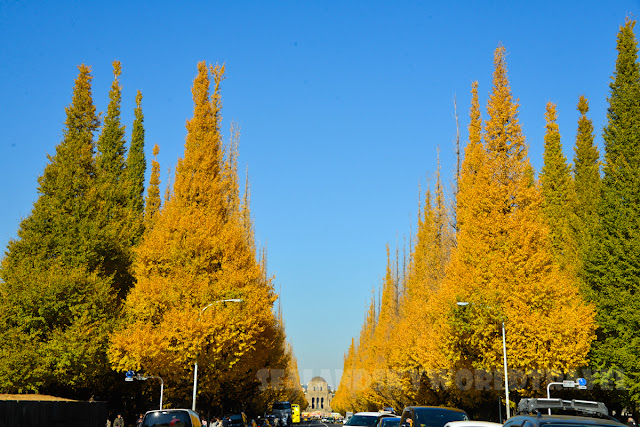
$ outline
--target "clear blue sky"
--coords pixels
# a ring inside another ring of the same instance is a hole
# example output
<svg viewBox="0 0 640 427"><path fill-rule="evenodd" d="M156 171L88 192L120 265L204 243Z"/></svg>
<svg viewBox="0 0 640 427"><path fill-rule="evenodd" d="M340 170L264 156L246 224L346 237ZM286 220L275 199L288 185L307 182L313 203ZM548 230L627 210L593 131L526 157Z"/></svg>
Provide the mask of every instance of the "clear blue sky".
<svg viewBox="0 0 640 427"><path fill-rule="evenodd" d="M227 77L222 86L225 128L232 119L241 125L239 170L248 168L252 190L252 209L258 242L268 248L268 266L281 300L288 337L297 356L303 383L320 374L336 387L350 338L359 334L372 289L378 289L385 270L385 245L397 246L415 227L419 186L435 175L439 147L444 183L449 189L455 164L454 145L456 130L452 100L457 99L462 135L466 141L471 82L478 79L482 106L490 90L493 52L500 42L506 47L510 81L514 95L521 101L520 118L537 172L542 164L545 105L549 100L558 104L559 124L566 155L572 160L578 113L575 106L581 93L588 98L600 148L610 77L614 69L616 33L627 15L640 16L640 1L318 1L50 1L0 1L0 201L0 243L4 249L37 198L37 179L61 139L66 107L69 103L79 63L92 65L94 100L99 111L106 111L113 59L122 61L123 117L129 137L136 90L142 90L148 161L153 144L159 143L163 183L183 152L186 121L192 113L191 87L198 61L227 64Z"/></svg>

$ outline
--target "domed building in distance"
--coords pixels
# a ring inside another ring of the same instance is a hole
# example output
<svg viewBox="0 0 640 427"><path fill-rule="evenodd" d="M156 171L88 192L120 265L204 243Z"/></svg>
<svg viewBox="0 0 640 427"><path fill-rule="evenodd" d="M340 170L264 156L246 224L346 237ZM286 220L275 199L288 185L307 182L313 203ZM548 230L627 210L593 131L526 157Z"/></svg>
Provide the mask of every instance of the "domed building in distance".
<svg viewBox="0 0 640 427"><path fill-rule="evenodd" d="M305 396L309 406L307 406L306 411L313 412L328 413L332 413L331 402L334 396L334 392L330 388L324 378L317 376L309 381L306 388Z"/></svg>

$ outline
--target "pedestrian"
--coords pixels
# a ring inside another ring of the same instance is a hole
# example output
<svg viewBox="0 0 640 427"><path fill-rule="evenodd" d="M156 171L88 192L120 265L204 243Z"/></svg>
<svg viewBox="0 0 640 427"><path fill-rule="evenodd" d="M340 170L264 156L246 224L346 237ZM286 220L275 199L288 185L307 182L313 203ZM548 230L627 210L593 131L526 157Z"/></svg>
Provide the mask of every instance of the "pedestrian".
<svg viewBox="0 0 640 427"><path fill-rule="evenodd" d="M116 419L113 422L113 427L124 427L124 419L123 419L121 414L118 414Z"/></svg>
<svg viewBox="0 0 640 427"><path fill-rule="evenodd" d="M222 425L224 427L230 427L230 420L229 416L225 416L224 418L223 416Z"/></svg>
<svg viewBox="0 0 640 427"><path fill-rule="evenodd" d="M106 421L105 427L112 427L112 424L110 420L109 419L108 417Z"/></svg>
<svg viewBox="0 0 640 427"><path fill-rule="evenodd" d="M201 419L201 423L203 427L207 427L207 422L205 418L203 416Z"/></svg>
<svg viewBox="0 0 640 427"><path fill-rule="evenodd" d="M630 427L636 427L636 425L635 421L632 417L628 417L627 424Z"/></svg>
<svg viewBox="0 0 640 427"><path fill-rule="evenodd" d="M141 427L143 422L144 415L142 414L140 414L138 420L136 422L136 427Z"/></svg>

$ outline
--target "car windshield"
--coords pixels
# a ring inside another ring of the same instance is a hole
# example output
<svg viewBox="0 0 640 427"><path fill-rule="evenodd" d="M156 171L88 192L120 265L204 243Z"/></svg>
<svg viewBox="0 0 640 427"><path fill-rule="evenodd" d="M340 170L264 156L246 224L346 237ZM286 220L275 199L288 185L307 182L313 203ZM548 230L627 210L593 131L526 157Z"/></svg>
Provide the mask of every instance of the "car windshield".
<svg viewBox="0 0 640 427"><path fill-rule="evenodd" d="M291 409L291 405L290 403L278 402L273 404L273 410L278 410Z"/></svg>
<svg viewBox="0 0 640 427"><path fill-rule="evenodd" d="M242 415L231 415L230 417L230 421L231 425L242 425L243 423L243 419Z"/></svg>
<svg viewBox="0 0 640 427"><path fill-rule="evenodd" d="M345 425L352 426L374 426L377 422L378 417L374 415L353 415Z"/></svg>
<svg viewBox="0 0 640 427"><path fill-rule="evenodd" d="M156 412L145 416L142 427L191 427L191 423L190 418L187 412Z"/></svg>
<svg viewBox="0 0 640 427"><path fill-rule="evenodd" d="M469 419L466 413L444 409L436 408L426 408L421 410L417 409L415 410L418 425L412 427L443 427L447 422L454 421L461 421Z"/></svg>

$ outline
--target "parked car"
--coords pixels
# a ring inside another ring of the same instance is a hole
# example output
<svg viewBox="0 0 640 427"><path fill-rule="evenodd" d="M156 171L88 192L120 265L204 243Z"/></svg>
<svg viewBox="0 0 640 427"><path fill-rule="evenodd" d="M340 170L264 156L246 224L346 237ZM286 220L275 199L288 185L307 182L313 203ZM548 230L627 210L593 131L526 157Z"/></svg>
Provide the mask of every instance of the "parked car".
<svg viewBox="0 0 640 427"><path fill-rule="evenodd" d="M201 427L201 421L199 415L195 412L189 409L168 409L166 410L156 410L148 411L144 416L142 424L142 427Z"/></svg>
<svg viewBox="0 0 640 427"><path fill-rule="evenodd" d="M444 427L448 422L455 421L465 421L470 419L466 412L462 410L454 408L427 406L411 406L404 409L402 413L400 427Z"/></svg>

